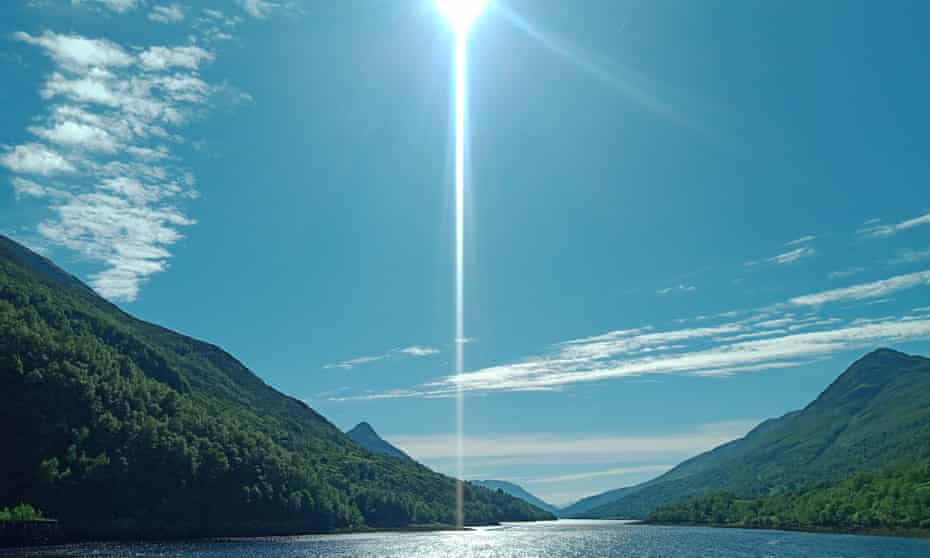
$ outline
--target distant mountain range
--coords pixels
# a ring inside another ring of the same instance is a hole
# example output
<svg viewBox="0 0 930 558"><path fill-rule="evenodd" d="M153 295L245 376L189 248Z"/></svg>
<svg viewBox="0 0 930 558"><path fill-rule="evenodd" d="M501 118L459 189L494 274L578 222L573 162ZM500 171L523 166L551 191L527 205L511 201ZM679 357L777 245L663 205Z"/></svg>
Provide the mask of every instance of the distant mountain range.
<svg viewBox="0 0 930 558"><path fill-rule="evenodd" d="M410 461L414 461L410 456L381 437L368 422L361 422L345 434L362 447L373 453ZM497 480L477 480L468 482L472 485L479 486L495 491L500 490L504 493L519 499L541 509L557 515L559 508L544 501L514 483Z"/></svg>
<svg viewBox="0 0 930 558"><path fill-rule="evenodd" d="M345 434L358 444L370 452L409 461L414 461L411 457L379 436L369 423L365 422L361 422Z"/></svg>
<svg viewBox="0 0 930 558"><path fill-rule="evenodd" d="M855 362L813 402L804 409L762 423L744 437L688 460L661 476L642 484L590 497L562 510L563 516L595 518L644 518L658 508L717 492L726 492L742 498L784 494L803 490L813 483L839 481L857 472L893 465L914 463L930 457L930 359L880 348Z"/></svg>
<svg viewBox="0 0 930 558"><path fill-rule="evenodd" d="M415 524L452 524L455 520L455 480L411 461L368 452L303 402L277 392L221 348L136 319L100 297L74 277L18 243L0 235L0 421L4 455L0 462L0 509L24 502L37 507L75 532L92 533L95 538L152 536L161 537L309 533L359 526L399 527ZM474 525L501 521L551 519L552 515L506 494L476 486L465 485L465 522Z"/></svg>
<svg viewBox="0 0 930 558"><path fill-rule="evenodd" d="M470 483L472 484L485 487L494 490L500 490L510 495L521 499L539 508L550 512L557 516L560 515L560 509L556 506L549 504L520 486L510 482L498 480L477 480Z"/></svg>

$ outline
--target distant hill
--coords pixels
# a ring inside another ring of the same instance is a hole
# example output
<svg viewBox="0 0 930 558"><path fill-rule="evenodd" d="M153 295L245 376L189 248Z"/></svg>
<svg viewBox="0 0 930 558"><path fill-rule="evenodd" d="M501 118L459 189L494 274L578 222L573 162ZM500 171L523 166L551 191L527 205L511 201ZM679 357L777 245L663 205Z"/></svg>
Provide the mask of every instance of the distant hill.
<svg viewBox="0 0 930 558"><path fill-rule="evenodd" d="M559 515L559 508L544 501L526 490L522 487L516 484L504 481L496 480L480 480L478 481L471 481L471 484L485 487L494 490L501 490L510 495L521 499L539 508L547 511L555 515Z"/></svg>
<svg viewBox="0 0 930 558"><path fill-rule="evenodd" d="M413 461L411 457L379 436L369 423L365 422L361 422L345 434L362 447L373 453L397 458L402 460Z"/></svg>
<svg viewBox="0 0 930 558"><path fill-rule="evenodd" d="M270 387L239 361L218 347L139 320L123 312L57 266L10 239L0 237L0 417L0 435L4 450L0 465L0 509L27 502L74 530L95 534L94 538L152 536L160 537L305 533L357 526L401 526L413 524L455 523L455 481L414 462L366 452L311 407ZM480 487L465 485L465 521L472 524L553 518L550 514L513 497Z"/></svg>
<svg viewBox="0 0 930 558"><path fill-rule="evenodd" d="M572 518L573 517L583 517L587 512L604 505L608 504L632 493L639 489L641 485L632 486L615 489L587 497L581 499L565 507L560 510L560 517Z"/></svg>
<svg viewBox="0 0 930 558"><path fill-rule="evenodd" d="M901 463L908 463L930 457L930 359L908 355L889 349L879 349L863 357L852 365L813 402L804 409L763 423L744 437L684 462L664 475L615 495L610 501L574 514L581 517L604 518L644 518L656 509L707 494L724 491L740 497L756 497L797 491L814 482L841 480L856 472Z"/></svg>

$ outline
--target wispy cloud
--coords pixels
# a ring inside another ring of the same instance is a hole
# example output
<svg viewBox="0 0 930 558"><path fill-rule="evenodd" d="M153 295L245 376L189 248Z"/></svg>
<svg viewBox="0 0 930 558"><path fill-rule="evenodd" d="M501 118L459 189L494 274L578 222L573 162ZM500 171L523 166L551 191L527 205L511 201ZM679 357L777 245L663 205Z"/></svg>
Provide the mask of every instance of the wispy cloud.
<svg viewBox="0 0 930 558"><path fill-rule="evenodd" d="M521 479L521 481L531 484L544 483L562 483L571 481L584 480L593 478L623 476L640 473L653 473L657 475L666 472L674 467L674 465L666 464L659 464L657 465L648 465L638 466L618 467L602 470L537 478L531 478Z"/></svg>
<svg viewBox="0 0 930 558"><path fill-rule="evenodd" d="M817 238L815 235L807 235L786 243L785 246L799 246L790 250L762 260L752 260L744 263L744 267L750 268L765 264L784 265L793 264L817 254L817 250L809 244Z"/></svg>
<svg viewBox="0 0 930 558"><path fill-rule="evenodd" d="M817 238L815 235L806 235L786 243L786 246L794 246L809 243L813 241Z"/></svg>
<svg viewBox="0 0 930 558"><path fill-rule="evenodd" d="M13 40L35 46L52 59L53 67L38 90L48 108L28 129L35 139L0 150L0 163L14 173L13 184L18 195L46 199L53 216L39 223L36 230L44 240L74 251L87 260L99 263L103 268L90 276L90 285L103 296L113 300L131 301L137 298L141 284L152 275L167 269L171 246L183 239L181 229L196 223L181 206L198 195L193 174L183 166L171 148L183 139L178 132L210 103L211 97L223 88L207 84L200 76L199 68L213 60L215 54L196 45L128 47L106 39L46 31L37 35L21 32L13 33ZM138 6L132 0L97 2L119 13Z"/></svg>
<svg viewBox="0 0 930 558"><path fill-rule="evenodd" d="M266 18L274 8L278 7L277 3L264 0L238 0L245 12L252 17L262 19Z"/></svg>
<svg viewBox="0 0 930 558"><path fill-rule="evenodd" d="M356 367L360 365L372 363L388 358L391 354L384 354L380 355L375 355L358 357L337 363L328 364L323 367L326 369L343 369L348 370Z"/></svg>
<svg viewBox="0 0 930 558"><path fill-rule="evenodd" d="M923 250L904 249L899 251L895 257L889 262L893 264L897 264L916 263L930 259L930 248Z"/></svg>
<svg viewBox="0 0 930 558"><path fill-rule="evenodd" d="M879 319L849 321L835 316L824 316L811 310L830 302L886 299L889 293L930 284L930 271L926 271L799 297L745 314L743 318L705 326L662 330L651 327L620 330L554 344L541 354L513 362L449 376L411 388L339 397L334 400L365 400L419 397L448 397L460 390L478 392L556 391L575 384L666 374L718 377L758 371L794 367L832 356L840 352L930 338L930 317L923 315L890 316ZM801 315L790 310L803 308ZM725 313L734 318L741 314Z"/></svg>
<svg viewBox="0 0 930 558"><path fill-rule="evenodd" d="M117 13L123 13L137 8L140 4L140 0L71 0L72 5L95 5L100 6Z"/></svg>
<svg viewBox="0 0 930 558"><path fill-rule="evenodd" d="M793 304L803 306L812 306L841 301L851 301L885 297L892 293L919 286L930 284L930 270L897 276L882 280L796 297L789 300Z"/></svg>
<svg viewBox="0 0 930 558"><path fill-rule="evenodd" d="M175 23L181 21L185 18L185 11L179 4L172 4L170 5L155 5L148 15L148 19L162 23Z"/></svg>
<svg viewBox="0 0 930 558"><path fill-rule="evenodd" d="M766 262L778 265L792 264L806 258L812 257L817 253L815 248L808 246L803 246L778 255L765 259Z"/></svg>
<svg viewBox="0 0 930 558"><path fill-rule="evenodd" d="M426 356L438 354L440 352L438 349L430 347L414 346L403 348L398 350L398 352L411 356L419 357L420 356Z"/></svg>
<svg viewBox="0 0 930 558"><path fill-rule="evenodd" d="M424 346L410 346L405 348L394 349L381 354L365 356L359 357L336 363L324 365L323 369L338 369L349 370L361 365L368 364L391 358L404 357L424 357L439 354L440 350L432 347Z"/></svg>
<svg viewBox="0 0 930 558"><path fill-rule="evenodd" d="M924 225L930 224L930 212L922 215L893 224L882 224L876 220L872 220L866 223L866 226L858 231L860 235L872 238L883 238L892 236L901 231Z"/></svg>
<svg viewBox="0 0 930 558"><path fill-rule="evenodd" d="M220 10L212 9L203 9L200 16L194 17L191 26L199 33L200 41L207 43L215 43L223 41L228 41L233 39L232 31L245 20L241 17L236 15L232 16L227 15Z"/></svg>
<svg viewBox="0 0 930 558"><path fill-rule="evenodd" d="M677 285L657 290L656 292L659 294L664 295L675 293L687 293L695 291L696 287L692 285L682 283Z"/></svg>
<svg viewBox="0 0 930 558"><path fill-rule="evenodd" d="M576 434L546 433L493 433L464 436L463 449L470 466L485 464L593 463L630 462L691 456L742 436L758 424L759 420L740 420L705 424L683 431L657 435L620 436L614 435L596 435L580 436ZM440 464L457 459L458 436L451 434L391 435L386 437L389 441L417 459Z"/></svg>

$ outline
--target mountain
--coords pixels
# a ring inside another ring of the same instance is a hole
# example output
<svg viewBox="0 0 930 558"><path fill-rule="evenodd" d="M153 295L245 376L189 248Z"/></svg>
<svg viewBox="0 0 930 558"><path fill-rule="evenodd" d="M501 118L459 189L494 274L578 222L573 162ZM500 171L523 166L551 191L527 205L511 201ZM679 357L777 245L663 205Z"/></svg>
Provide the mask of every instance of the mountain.
<svg viewBox="0 0 930 558"><path fill-rule="evenodd" d="M492 490L500 490L507 494L518 498L536 507L547 511L555 515L559 515L559 508L544 501L526 490L522 487L516 484L504 481L496 480L479 480L477 481L472 481L472 484L485 487Z"/></svg>
<svg viewBox="0 0 930 558"><path fill-rule="evenodd" d="M757 497L798 491L811 483L842 480L859 471L930 458L930 359L908 355L889 349L878 349L855 362L814 401L804 409L763 423L744 437L684 462L664 475L635 487L604 504L575 514L575 516L603 518L643 518L658 508L716 492L724 491L742 497Z"/></svg>
<svg viewBox="0 0 930 558"><path fill-rule="evenodd" d="M625 487L608 491L587 497L581 499L561 509L558 516L567 518L583 517L592 510L613 502L640 489L642 485L634 485L636 486Z"/></svg>
<svg viewBox="0 0 930 558"><path fill-rule="evenodd" d="M368 422L361 422L345 434L362 447L373 453L392 457L409 461L413 461L411 457L379 436Z"/></svg>
<svg viewBox="0 0 930 558"><path fill-rule="evenodd" d="M727 493L718 493L661 508L651 513L649 518L651 522L697 524L774 529L801 529L918 536L926 538L930 535L930 460L859 472L844 481L818 483L798 491L749 499L739 498Z"/></svg>
<svg viewBox="0 0 930 558"><path fill-rule="evenodd" d="M413 462L368 453L310 407L271 388L235 358L218 347L139 320L94 294L88 287L46 259L0 235L0 429L4 457L0 462L0 509L25 502L58 519L71 530L98 538L309 533L356 526L401 526L413 524L452 524L455 519L455 481ZM465 484L465 521L470 524L553 518L550 514L508 495Z"/></svg>

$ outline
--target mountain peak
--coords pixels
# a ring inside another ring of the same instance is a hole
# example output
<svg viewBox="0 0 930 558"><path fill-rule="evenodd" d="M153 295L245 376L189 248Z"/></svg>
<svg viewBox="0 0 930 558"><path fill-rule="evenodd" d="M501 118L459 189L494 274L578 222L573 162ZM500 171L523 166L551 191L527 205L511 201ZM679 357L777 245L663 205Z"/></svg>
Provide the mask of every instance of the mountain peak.
<svg viewBox="0 0 930 558"><path fill-rule="evenodd" d="M346 433L348 437L367 450L373 453L393 457L404 460L413 461L413 459L404 452L380 437L374 429L369 423L362 421Z"/></svg>
<svg viewBox="0 0 930 558"><path fill-rule="evenodd" d="M913 358L912 356L897 350L887 347L880 347L866 354L860 358L858 362L866 361L878 358L884 359L889 358Z"/></svg>
<svg viewBox="0 0 930 558"><path fill-rule="evenodd" d="M368 422L362 421L352 428L349 432L364 433L368 433L373 434L377 436L376 432L373 428Z"/></svg>

